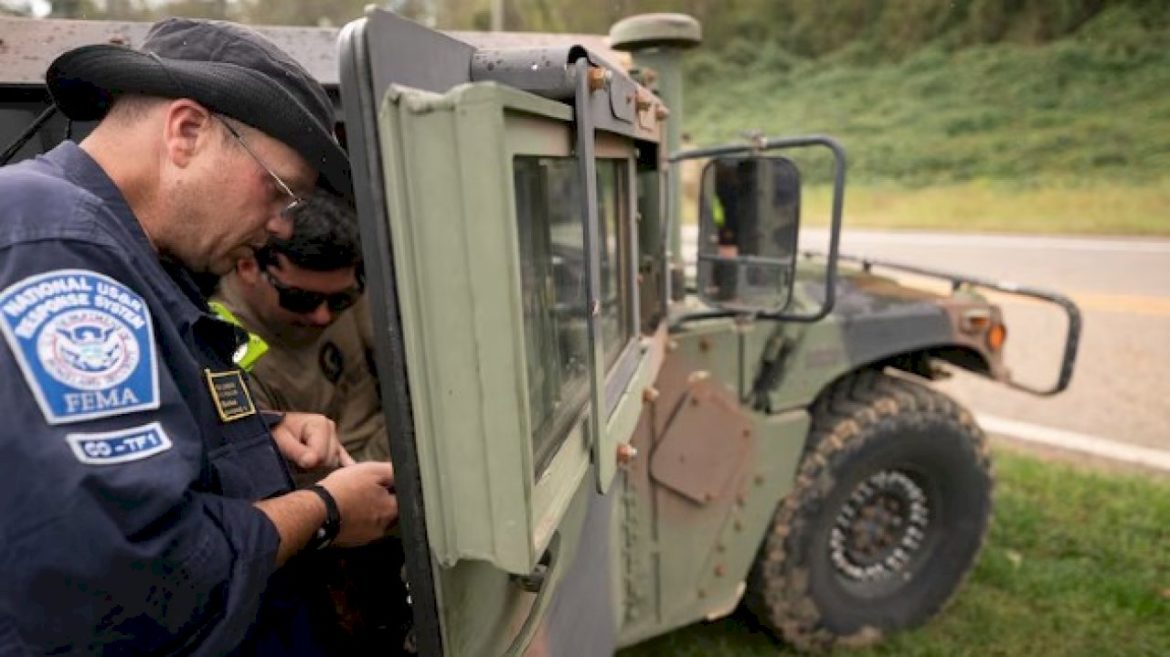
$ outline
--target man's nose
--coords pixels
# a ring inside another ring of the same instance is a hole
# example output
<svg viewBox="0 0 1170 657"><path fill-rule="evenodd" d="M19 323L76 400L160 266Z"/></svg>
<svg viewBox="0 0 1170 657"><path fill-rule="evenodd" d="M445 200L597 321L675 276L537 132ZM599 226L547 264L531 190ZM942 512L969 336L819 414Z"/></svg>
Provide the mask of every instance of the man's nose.
<svg viewBox="0 0 1170 657"><path fill-rule="evenodd" d="M328 326L332 320L332 314L327 304L323 302L315 309L306 316L312 325L320 327Z"/></svg>

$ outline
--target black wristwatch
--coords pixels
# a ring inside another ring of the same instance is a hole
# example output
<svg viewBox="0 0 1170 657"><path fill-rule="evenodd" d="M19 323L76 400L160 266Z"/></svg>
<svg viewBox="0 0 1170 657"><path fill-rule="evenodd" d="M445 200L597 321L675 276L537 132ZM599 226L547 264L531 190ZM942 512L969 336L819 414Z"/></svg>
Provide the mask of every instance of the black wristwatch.
<svg viewBox="0 0 1170 657"><path fill-rule="evenodd" d="M318 495L324 503L326 508L326 517L323 523L314 533L307 546L310 550L320 550L329 546L338 535L341 525L341 515L335 500L328 490L319 484L315 484L306 489Z"/></svg>

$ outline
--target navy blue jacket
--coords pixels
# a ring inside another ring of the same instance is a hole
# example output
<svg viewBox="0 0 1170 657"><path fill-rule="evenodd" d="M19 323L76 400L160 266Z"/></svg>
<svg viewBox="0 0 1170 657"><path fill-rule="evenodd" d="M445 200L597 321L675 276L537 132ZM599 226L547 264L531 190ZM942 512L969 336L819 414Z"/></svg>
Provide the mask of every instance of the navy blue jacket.
<svg viewBox="0 0 1170 657"><path fill-rule="evenodd" d="M280 541L274 525L252 503L289 490L289 475L260 414L253 413L244 385L231 362L237 330L209 315L194 281L182 268L161 263L122 195L103 171L76 143L65 142L44 156L0 170L0 422L0 654L225 654L240 643L254 623Z"/></svg>

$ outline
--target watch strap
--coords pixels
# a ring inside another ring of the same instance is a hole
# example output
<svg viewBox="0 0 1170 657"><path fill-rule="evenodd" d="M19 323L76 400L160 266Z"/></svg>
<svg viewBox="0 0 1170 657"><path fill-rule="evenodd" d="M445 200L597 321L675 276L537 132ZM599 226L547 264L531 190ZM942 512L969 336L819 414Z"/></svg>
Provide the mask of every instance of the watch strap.
<svg viewBox="0 0 1170 657"><path fill-rule="evenodd" d="M341 517L339 508L331 493L325 488L317 483L305 489L318 495L326 507L326 516L324 521L314 533L308 545L310 549L319 550L329 546L338 535L341 524Z"/></svg>

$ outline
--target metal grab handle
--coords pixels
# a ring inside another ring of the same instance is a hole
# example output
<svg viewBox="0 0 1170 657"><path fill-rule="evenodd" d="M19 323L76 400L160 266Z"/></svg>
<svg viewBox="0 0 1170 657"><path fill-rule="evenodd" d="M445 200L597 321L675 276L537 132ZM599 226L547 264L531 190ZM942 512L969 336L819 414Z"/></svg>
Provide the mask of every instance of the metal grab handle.
<svg viewBox="0 0 1170 657"><path fill-rule="evenodd" d="M39 114L34 120L15 140L6 147L0 157L0 166L6 165L40 130L55 114L58 111L56 105L51 105Z"/></svg>
<svg viewBox="0 0 1170 657"><path fill-rule="evenodd" d="M1002 290L1006 292L1043 299L1059 305L1065 312L1068 318L1068 328L1059 377L1057 382L1053 387L1045 389L1035 388L1018 382L1013 379L1008 379L1007 384L1012 387L1023 391L1042 396L1051 396L1059 393L1066 389L1070 383L1073 375L1078 348L1082 323L1081 314L1078 307L1071 299L1058 294L1047 296L1036 294L1031 290L1021 290L1013 292Z"/></svg>
<svg viewBox="0 0 1170 657"><path fill-rule="evenodd" d="M1064 311L1068 319L1068 326L1058 379L1055 385L1049 388L1037 388L1009 379L1004 383L1013 388L1039 396L1052 396L1065 390L1071 382L1077 355L1082 324L1082 317L1078 306L1069 298L1059 293L1040 288L946 272L931 269L848 254L838 254L839 260L858 263L866 273L876 267L950 281L953 291L964 285L989 289L1007 294L1032 298L1055 304ZM819 257L824 254L805 250L804 257Z"/></svg>
<svg viewBox="0 0 1170 657"><path fill-rule="evenodd" d="M521 577L514 577L514 581L521 589L538 593L527 617L508 649L503 653L503 657L521 657L528 649L547 611L552 599L553 584L559 577L559 565L560 535L558 530L553 532L545 556L532 574Z"/></svg>

